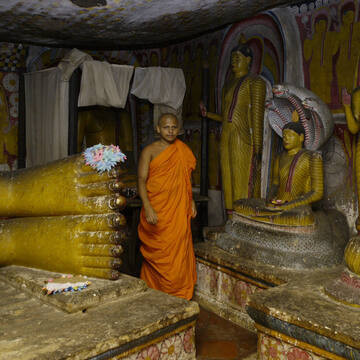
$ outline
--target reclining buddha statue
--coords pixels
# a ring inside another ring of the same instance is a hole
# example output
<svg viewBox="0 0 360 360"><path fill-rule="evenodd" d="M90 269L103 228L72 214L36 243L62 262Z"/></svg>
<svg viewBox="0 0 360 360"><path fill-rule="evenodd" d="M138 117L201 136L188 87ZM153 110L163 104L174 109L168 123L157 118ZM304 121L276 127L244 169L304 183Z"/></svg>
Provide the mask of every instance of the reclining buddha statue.
<svg viewBox="0 0 360 360"><path fill-rule="evenodd" d="M11 172L0 173L0 233L0 266L17 265L64 273L78 274L109 279L116 279L120 276L119 268L121 264L122 242L126 236L126 218L118 211L126 205L126 199L120 192L125 188L128 175L117 167L101 174L86 165L82 155L77 155L43 165Z"/></svg>
<svg viewBox="0 0 360 360"><path fill-rule="evenodd" d="M287 85L276 85L273 89L274 98L268 105L268 120L271 127L282 139L283 150L272 161L272 178L267 197L263 199L239 199L235 201L233 219L227 222L224 233L219 235L216 241L217 246L232 253L253 260L277 266L303 269L330 266L341 262L349 233L348 226L344 215L334 210L316 210L312 207L322 199L324 186L323 171L323 162L321 152L317 150L324 144L331 134L333 129L332 116L325 104L314 94L308 90Z"/></svg>

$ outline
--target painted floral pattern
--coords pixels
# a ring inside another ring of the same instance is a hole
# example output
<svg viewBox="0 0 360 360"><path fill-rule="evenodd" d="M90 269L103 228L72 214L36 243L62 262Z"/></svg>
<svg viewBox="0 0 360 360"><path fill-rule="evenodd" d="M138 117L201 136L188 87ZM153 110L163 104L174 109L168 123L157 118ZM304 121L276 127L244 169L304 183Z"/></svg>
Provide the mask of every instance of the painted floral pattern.
<svg viewBox="0 0 360 360"><path fill-rule="evenodd" d="M17 150L18 117L18 93L19 77L17 73L8 73L0 72L0 170L10 170L16 167L15 162L16 162L18 149Z"/></svg>
<svg viewBox="0 0 360 360"><path fill-rule="evenodd" d="M202 263L197 262L197 268L198 278L196 287L196 291L200 292L209 296L220 302L230 305L244 312L250 295L261 289L254 285L234 277L217 269L208 266Z"/></svg>
<svg viewBox="0 0 360 360"><path fill-rule="evenodd" d="M184 349L182 343L181 337L178 335L176 335L167 339L166 339L162 342L160 351L161 353L161 359L168 360L174 360L178 359L180 354Z"/></svg>
<svg viewBox="0 0 360 360"><path fill-rule="evenodd" d="M133 360L196 360L195 347L195 330L193 326L183 331L167 338L159 342L160 343L153 344L141 350L126 357L119 356L112 359L114 360L116 359Z"/></svg>
<svg viewBox="0 0 360 360"><path fill-rule="evenodd" d="M184 349L186 353L190 353L194 351L195 347L195 336L193 328L189 328L185 333L184 335L183 344Z"/></svg>
<svg viewBox="0 0 360 360"><path fill-rule="evenodd" d="M158 360L160 356L160 352L157 346L153 345L148 347L143 350L136 356L136 360Z"/></svg>
<svg viewBox="0 0 360 360"><path fill-rule="evenodd" d="M269 360L273 359L280 360L325 360L326 358L316 355L313 353L304 349L294 346L288 343L262 333L258 333L258 350L259 348L258 356L258 360Z"/></svg>

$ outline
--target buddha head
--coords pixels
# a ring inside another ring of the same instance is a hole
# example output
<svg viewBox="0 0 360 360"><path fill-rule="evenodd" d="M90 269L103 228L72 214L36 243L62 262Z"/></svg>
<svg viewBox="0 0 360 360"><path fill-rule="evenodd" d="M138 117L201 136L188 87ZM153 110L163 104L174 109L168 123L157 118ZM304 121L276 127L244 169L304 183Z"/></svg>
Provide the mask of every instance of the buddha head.
<svg viewBox="0 0 360 360"><path fill-rule="evenodd" d="M240 44L232 50L231 55L231 64L232 70L236 78L242 77L248 74L251 66L253 57L253 53L250 47L245 43L244 38L242 38Z"/></svg>
<svg viewBox="0 0 360 360"><path fill-rule="evenodd" d="M342 23L344 25L349 25L353 23L355 18L355 7L353 2L346 2L341 8L341 12L340 10Z"/></svg>
<svg viewBox="0 0 360 360"><path fill-rule="evenodd" d="M315 19L314 21L315 25L315 32L318 33L323 33L327 30L328 26L328 19L326 15L324 14L319 14Z"/></svg>
<svg viewBox="0 0 360 360"><path fill-rule="evenodd" d="M283 145L285 149L289 152L290 151L294 151L296 152L302 148L303 146L305 135L305 131L303 126L298 122L289 122L284 126L282 131Z"/></svg>

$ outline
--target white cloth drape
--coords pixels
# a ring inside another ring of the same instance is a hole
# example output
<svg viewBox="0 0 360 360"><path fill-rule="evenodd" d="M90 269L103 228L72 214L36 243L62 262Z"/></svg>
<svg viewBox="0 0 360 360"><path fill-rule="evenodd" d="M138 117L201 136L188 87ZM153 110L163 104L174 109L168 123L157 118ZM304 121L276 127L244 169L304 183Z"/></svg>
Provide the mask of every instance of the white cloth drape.
<svg viewBox="0 0 360 360"><path fill-rule="evenodd" d="M26 124L26 152L27 150L26 163L27 167L44 164L50 161L66 157L68 153L68 104L69 82L61 80L62 72L60 68L51 68L46 70L29 73L25 73Z"/></svg>
<svg viewBox="0 0 360 360"><path fill-rule="evenodd" d="M69 81L73 72L80 66L83 62L92 60L92 57L86 53L83 52L77 49L73 49L59 62L58 66L62 71L62 80L65 81Z"/></svg>
<svg viewBox="0 0 360 360"><path fill-rule="evenodd" d="M166 113L173 113L178 117L180 130L182 130L182 119L181 115L182 109L182 105L186 89L185 78L182 69L173 68L153 67L144 68L136 67L131 93L139 98L148 100L155 105L154 108L154 126L155 128L160 115Z"/></svg>
<svg viewBox="0 0 360 360"><path fill-rule="evenodd" d="M78 103L78 106L87 106L98 105L115 107L120 108L124 108L126 104L130 81L133 73L133 66L127 65L116 65L98 61L85 61L82 65L82 72L81 85Z"/></svg>

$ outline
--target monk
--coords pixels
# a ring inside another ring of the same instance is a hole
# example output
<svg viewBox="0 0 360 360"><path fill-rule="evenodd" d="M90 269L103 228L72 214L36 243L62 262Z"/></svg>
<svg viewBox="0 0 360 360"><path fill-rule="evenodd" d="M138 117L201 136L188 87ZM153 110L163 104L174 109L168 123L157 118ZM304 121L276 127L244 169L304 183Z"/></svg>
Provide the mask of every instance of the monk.
<svg viewBox="0 0 360 360"><path fill-rule="evenodd" d="M138 229L139 236L142 244L140 250L144 257L140 277L146 282L149 287L189 300L192 298L196 277L195 258L193 248L190 220L197 214L194 200L192 198L191 173L195 169L196 160L191 150L181 141L177 137L179 130L177 118L171 114L163 114L160 118L156 129L160 139L145 147L140 156L138 170L138 183L139 195L143 202Z"/></svg>

